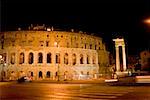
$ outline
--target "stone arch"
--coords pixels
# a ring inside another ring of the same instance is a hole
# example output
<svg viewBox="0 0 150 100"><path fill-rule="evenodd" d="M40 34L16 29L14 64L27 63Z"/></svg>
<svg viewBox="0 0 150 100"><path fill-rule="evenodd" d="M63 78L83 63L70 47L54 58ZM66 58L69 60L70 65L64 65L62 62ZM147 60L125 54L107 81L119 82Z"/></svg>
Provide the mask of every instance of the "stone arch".
<svg viewBox="0 0 150 100"><path fill-rule="evenodd" d="M52 57L51 59L52 55L49 51L49 53L47 53L47 63L52 63Z"/></svg>
<svg viewBox="0 0 150 100"><path fill-rule="evenodd" d="M56 62L57 64L60 63L60 53L57 53L56 56Z"/></svg>
<svg viewBox="0 0 150 100"><path fill-rule="evenodd" d="M31 71L30 70L28 75L32 77L34 76L34 73Z"/></svg>
<svg viewBox="0 0 150 100"><path fill-rule="evenodd" d="M43 55L40 51L40 53L38 53L38 63L43 63Z"/></svg>
<svg viewBox="0 0 150 100"><path fill-rule="evenodd" d="M23 52L21 52L19 56L19 64L23 64L24 62L25 57Z"/></svg>
<svg viewBox="0 0 150 100"><path fill-rule="evenodd" d="M83 54L80 54L80 64L83 64Z"/></svg>
<svg viewBox="0 0 150 100"><path fill-rule="evenodd" d="M11 53L11 64L15 64L15 53Z"/></svg>
<svg viewBox="0 0 150 100"><path fill-rule="evenodd" d="M72 57L72 64L75 65L76 63L76 54L73 54Z"/></svg>
<svg viewBox="0 0 150 100"><path fill-rule="evenodd" d="M34 55L31 51L29 54L28 62L29 64L33 64L34 60Z"/></svg>
<svg viewBox="0 0 150 100"><path fill-rule="evenodd" d="M47 71L46 76L46 78L50 78L51 76L51 72L49 71Z"/></svg>
<svg viewBox="0 0 150 100"><path fill-rule="evenodd" d="M90 64L90 57L91 56L87 55L87 64Z"/></svg>
<svg viewBox="0 0 150 100"><path fill-rule="evenodd" d="M68 65L68 53L65 53L64 58L64 64Z"/></svg>
<svg viewBox="0 0 150 100"><path fill-rule="evenodd" d="M39 71L39 78L43 78L43 74L42 71Z"/></svg>

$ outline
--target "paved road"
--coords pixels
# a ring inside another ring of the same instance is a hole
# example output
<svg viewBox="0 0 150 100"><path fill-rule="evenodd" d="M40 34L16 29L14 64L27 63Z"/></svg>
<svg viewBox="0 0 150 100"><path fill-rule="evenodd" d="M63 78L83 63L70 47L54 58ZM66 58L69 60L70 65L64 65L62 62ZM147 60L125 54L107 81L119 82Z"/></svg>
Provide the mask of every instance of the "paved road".
<svg viewBox="0 0 150 100"><path fill-rule="evenodd" d="M11 83L4 82L0 83L0 100L134 100L150 100L150 86L113 86L94 84L58 84L40 83L20 83L22 84L15 83Z"/></svg>

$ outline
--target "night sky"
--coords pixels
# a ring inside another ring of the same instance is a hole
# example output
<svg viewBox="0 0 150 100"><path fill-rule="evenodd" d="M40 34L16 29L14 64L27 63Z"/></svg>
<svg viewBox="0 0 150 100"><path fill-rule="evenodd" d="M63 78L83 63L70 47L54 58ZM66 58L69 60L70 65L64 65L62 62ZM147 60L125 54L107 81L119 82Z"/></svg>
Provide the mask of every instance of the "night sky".
<svg viewBox="0 0 150 100"><path fill-rule="evenodd" d="M149 26L144 23L143 24L143 20L150 17L150 1L148 0L142 0L142 2L122 2L111 0L114 2L108 2L107 0L104 2L93 2L88 1L84 3L80 2L66 2L62 0L61 2L59 1L50 1L48 0L44 2L43 0L34 2L30 0L20 1L9 0L5 0L1 1L1 31L16 30L18 26L19 27L26 28L32 23L33 24L45 24L48 26L54 26L54 29L57 28L68 30L72 28L78 31L82 31L90 33L95 33L96 36L100 36L103 37L105 43L106 41L107 48L110 52L114 54L115 53L114 44L112 40L113 38L120 37L124 37L126 42L127 52L130 55L134 55L139 54L140 51L143 50L150 48L150 24Z"/></svg>

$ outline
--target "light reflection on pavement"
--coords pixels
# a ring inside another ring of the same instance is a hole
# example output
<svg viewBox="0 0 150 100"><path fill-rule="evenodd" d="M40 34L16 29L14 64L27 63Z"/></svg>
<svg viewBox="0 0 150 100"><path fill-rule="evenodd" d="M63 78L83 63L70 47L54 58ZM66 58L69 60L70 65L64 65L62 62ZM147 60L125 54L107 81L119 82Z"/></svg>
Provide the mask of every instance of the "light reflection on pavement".
<svg viewBox="0 0 150 100"><path fill-rule="evenodd" d="M5 82L7 83L0 83L0 100L120 100L124 99L133 100L132 96L133 98L137 100L149 100L147 99L141 99L144 98L150 98L150 87L140 86L139 87L133 86L114 86L90 84L58 84L40 83L24 83L20 84L16 83L9 83ZM146 90L146 91L144 90L145 88Z"/></svg>

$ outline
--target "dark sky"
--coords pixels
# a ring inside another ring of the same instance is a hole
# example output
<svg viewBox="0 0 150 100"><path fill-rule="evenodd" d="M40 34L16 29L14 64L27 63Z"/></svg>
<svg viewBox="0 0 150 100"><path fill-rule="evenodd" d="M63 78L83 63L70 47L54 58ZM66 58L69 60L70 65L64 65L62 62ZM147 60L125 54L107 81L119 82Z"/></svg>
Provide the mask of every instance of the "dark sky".
<svg viewBox="0 0 150 100"><path fill-rule="evenodd" d="M114 2L108 2L107 0L104 2L95 2L89 1L84 3L78 2L69 2L51 1L48 0L44 2L44 0L34 2L30 0L22 1L23 0L18 1L10 0L4 0L2 1L1 2L1 29L2 31L11 30L16 30L18 26L19 27L24 27L30 25L31 23L36 24L44 24L56 27L58 28L69 29L73 28L77 30L80 30L88 32L95 33L95 35L103 37L107 45L109 52L110 50L113 54L115 52L114 47L114 43L113 45L112 39L118 37L116 36L121 36L125 38L127 50L128 54L137 54L142 50L146 49L150 47L150 27L148 27L144 22L143 24L143 20L149 17L150 17L150 1L148 0L142 0L142 2L123 2L111 0Z"/></svg>

